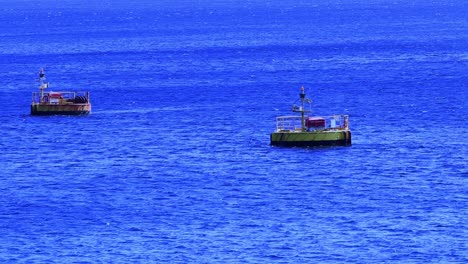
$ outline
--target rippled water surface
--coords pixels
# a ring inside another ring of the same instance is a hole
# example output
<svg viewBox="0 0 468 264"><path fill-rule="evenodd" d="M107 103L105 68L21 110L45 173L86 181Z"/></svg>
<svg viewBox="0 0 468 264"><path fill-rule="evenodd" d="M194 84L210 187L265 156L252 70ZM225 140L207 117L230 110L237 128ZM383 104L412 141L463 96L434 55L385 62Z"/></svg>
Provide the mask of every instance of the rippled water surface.
<svg viewBox="0 0 468 264"><path fill-rule="evenodd" d="M70 0L54 5L47 0L39 3L41 10L28 0L21 4L5 3L1 6L0 29L1 102L0 121L0 178L0 262L23 263L391 263L468 263L468 171L467 167L468 21L463 2L433 4L383 0L370 4L363 1L330 1L282 3L278 1L150 2L138 1L130 6L122 1L96 3L88 7ZM350 114L354 146L311 149L270 147L269 140L276 115L288 114L302 84L313 101L315 115ZM52 90L90 90L94 112L86 117L33 117L29 115L30 93L37 90L37 71L44 66Z"/></svg>

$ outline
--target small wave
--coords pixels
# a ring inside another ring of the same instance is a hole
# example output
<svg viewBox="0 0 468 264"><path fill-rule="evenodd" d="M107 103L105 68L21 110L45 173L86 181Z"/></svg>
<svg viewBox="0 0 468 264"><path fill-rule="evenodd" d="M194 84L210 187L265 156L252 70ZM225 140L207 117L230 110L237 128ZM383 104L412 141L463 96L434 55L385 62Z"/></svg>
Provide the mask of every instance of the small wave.
<svg viewBox="0 0 468 264"><path fill-rule="evenodd" d="M156 112L177 111L189 111L194 109L190 107L158 107L156 108L145 108L133 109L115 110L111 110L93 111L92 113L93 115L98 114L96 115L103 114L128 114L137 113L142 114Z"/></svg>

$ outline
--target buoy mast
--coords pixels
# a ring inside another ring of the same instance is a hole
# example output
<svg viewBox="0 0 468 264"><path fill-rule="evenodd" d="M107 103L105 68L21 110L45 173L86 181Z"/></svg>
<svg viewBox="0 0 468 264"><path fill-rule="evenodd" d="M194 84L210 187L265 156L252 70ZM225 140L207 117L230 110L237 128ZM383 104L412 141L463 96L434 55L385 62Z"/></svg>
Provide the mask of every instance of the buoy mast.
<svg viewBox="0 0 468 264"><path fill-rule="evenodd" d="M43 103L44 101L44 89L48 88L48 83L46 81L45 73L43 68L41 68L39 73L39 77L40 87L39 86L40 92L40 102Z"/></svg>
<svg viewBox="0 0 468 264"><path fill-rule="evenodd" d="M310 110L306 110L305 108L305 104L306 102L310 104L311 100L307 98L306 98L304 86L301 87L300 95L299 93L300 97L301 104L298 108L297 106L293 105L293 112L300 112L301 114L301 127L302 131L306 131L305 120L305 113L307 112L311 112Z"/></svg>

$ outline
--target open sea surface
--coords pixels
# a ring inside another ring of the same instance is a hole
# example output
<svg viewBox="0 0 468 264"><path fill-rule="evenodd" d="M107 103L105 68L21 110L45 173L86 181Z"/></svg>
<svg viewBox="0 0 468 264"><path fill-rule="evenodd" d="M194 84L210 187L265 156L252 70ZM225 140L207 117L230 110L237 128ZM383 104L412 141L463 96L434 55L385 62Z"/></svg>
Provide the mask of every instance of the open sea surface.
<svg viewBox="0 0 468 264"><path fill-rule="evenodd" d="M2 105L0 115L0 263L468 263L468 14L465 1L342 0L294 1L227 0L171 1L102 1L85 4L76 0L12 1L0 0L0 98ZM289 114L302 84L313 101L314 115L349 114L353 138L352 147L318 148L282 148L269 146L269 135L275 128L275 116ZM38 91L38 70L44 67L51 90L90 90L93 107L92 115L79 117L67 116L35 117L29 115L32 92Z"/></svg>

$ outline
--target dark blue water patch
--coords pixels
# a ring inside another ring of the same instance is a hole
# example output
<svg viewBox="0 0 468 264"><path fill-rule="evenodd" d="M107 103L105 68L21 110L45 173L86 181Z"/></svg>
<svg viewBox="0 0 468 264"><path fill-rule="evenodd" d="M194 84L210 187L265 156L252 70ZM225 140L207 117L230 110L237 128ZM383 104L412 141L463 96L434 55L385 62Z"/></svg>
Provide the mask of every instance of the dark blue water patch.
<svg viewBox="0 0 468 264"><path fill-rule="evenodd" d="M331 3L261 4L255 1L225 9L226 3L218 1L197 9L191 14L185 5L169 6L165 15L148 3L149 10L125 9L123 3L111 10L52 9L40 32L33 26L42 16L14 8L2 16L5 45L0 52L1 76L4 86L0 93L4 106L0 116L2 170L0 227L4 246L0 251L0 259L9 262L129 262L347 262L466 262L465 223L467 203L466 194L466 97L466 39L460 5L439 4L437 11L429 3L374 4ZM282 148L269 146L269 135L275 128L275 116L289 113L302 84L313 101L314 115L349 114L354 146L342 148ZM52 90L75 89L91 90L93 110L91 115L83 117L33 117L29 115L30 93L37 90L36 74L41 67L45 68ZM21 18L13 26L10 18Z"/></svg>

